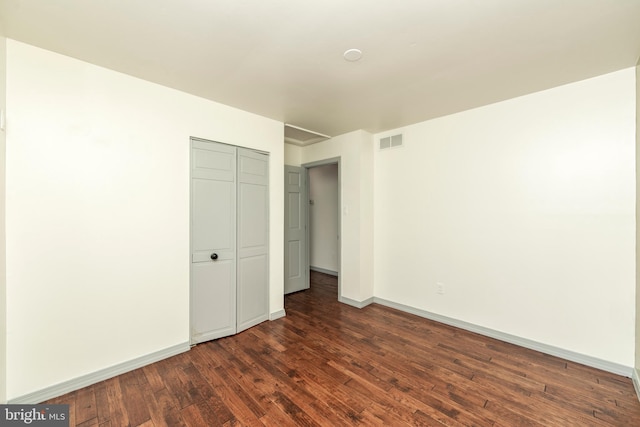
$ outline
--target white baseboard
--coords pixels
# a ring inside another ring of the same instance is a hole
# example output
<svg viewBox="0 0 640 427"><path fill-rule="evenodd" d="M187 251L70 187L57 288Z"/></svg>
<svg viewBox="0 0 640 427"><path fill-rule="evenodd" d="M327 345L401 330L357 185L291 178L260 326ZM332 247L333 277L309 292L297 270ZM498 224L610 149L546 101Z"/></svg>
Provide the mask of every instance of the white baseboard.
<svg viewBox="0 0 640 427"><path fill-rule="evenodd" d="M338 299L339 302L355 307L360 309L361 308L365 307L373 303L374 302L374 298L373 297L363 301L358 301L348 298L340 296Z"/></svg>
<svg viewBox="0 0 640 427"><path fill-rule="evenodd" d="M640 401L640 370L636 369L633 369L633 374L632 379L635 391L639 401Z"/></svg>
<svg viewBox="0 0 640 427"><path fill-rule="evenodd" d="M79 389L122 374L187 351L190 349L190 343L186 342L125 362L79 377L48 387L44 389L11 399L7 402L10 404L36 404L47 400Z"/></svg>
<svg viewBox="0 0 640 427"><path fill-rule="evenodd" d="M336 271L326 269L319 267L310 266L310 270L326 274L334 276L338 277L337 276L340 274Z"/></svg>
<svg viewBox="0 0 640 427"><path fill-rule="evenodd" d="M269 319L269 320L273 321L286 316L286 313L284 309L280 309L282 310L279 310L270 314Z"/></svg>
<svg viewBox="0 0 640 427"><path fill-rule="evenodd" d="M383 299L374 297L373 302L438 322L473 332L523 347L531 349L578 363L627 377L631 377L634 371L633 367L626 366L557 347L541 343L535 341L487 328L463 321L433 313Z"/></svg>

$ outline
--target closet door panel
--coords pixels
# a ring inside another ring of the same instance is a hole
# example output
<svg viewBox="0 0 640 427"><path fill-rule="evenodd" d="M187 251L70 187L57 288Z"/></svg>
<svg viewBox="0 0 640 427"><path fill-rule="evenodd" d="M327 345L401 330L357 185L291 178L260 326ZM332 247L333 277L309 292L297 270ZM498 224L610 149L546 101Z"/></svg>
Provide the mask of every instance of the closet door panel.
<svg viewBox="0 0 640 427"><path fill-rule="evenodd" d="M236 205L237 194L236 167L236 148L222 144L192 139L191 164L191 301L190 317L192 343L202 342L236 333L236 293L237 267L236 228L237 224Z"/></svg>
<svg viewBox="0 0 640 427"><path fill-rule="evenodd" d="M269 309L269 259L268 255L269 243L268 227L269 219L268 155L238 148L238 194L237 198L238 216L238 235L237 239L238 251L237 304L237 328L239 332L268 319Z"/></svg>

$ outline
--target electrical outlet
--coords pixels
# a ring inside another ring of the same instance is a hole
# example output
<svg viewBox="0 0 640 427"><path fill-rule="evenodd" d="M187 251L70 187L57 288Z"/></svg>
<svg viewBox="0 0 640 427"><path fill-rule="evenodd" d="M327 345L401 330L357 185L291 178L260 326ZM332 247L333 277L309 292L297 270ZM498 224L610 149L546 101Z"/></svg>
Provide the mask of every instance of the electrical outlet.
<svg viewBox="0 0 640 427"><path fill-rule="evenodd" d="M443 283L439 282L437 282L437 294L442 295L445 293L445 287Z"/></svg>

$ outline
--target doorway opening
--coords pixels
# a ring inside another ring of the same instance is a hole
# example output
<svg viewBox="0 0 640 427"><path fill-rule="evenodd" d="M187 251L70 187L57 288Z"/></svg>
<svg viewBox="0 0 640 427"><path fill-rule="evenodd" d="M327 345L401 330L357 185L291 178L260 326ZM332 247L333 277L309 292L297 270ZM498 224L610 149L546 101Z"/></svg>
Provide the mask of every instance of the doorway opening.
<svg viewBox="0 0 640 427"><path fill-rule="evenodd" d="M285 276L284 295L304 290L310 287L311 268L322 274L328 274L337 279L338 301L341 296L341 217L341 176L340 157L305 164L298 166L285 165L285 203L284 264ZM314 196L310 196L312 190Z"/></svg>
<svg viewBox="0 0 640 427"><path fill-rule="evenodd" d="M306 176L308 203L307 215L308 221L308 233L309 275L315 274L317 276L326 275L333 276L328 279L337 279L338 285L336 299L341 295L340 276L341 233L340 208L340 164L339 159L329 159L303 165L303 169Z"/></svg>

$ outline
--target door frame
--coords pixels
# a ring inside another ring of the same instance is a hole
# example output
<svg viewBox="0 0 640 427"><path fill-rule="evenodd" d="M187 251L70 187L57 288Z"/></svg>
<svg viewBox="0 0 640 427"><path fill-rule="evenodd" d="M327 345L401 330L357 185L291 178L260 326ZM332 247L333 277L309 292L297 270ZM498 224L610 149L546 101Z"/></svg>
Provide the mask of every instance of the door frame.
<svg viewBox="0 0 640 427"><path fill-rule="evenodd" d="M342 194L341 165L341 156L329 158L302 164L301 166L306 182L306 191L309 199L310 189L309 169L315 167L333 164L337 164L338 174L338 197L337 206L338 228L338 261L337 265L338 271L338 293L337 298L340 302L342 295L342 276L341 271L342 257L341 259L343 236L342 227L341 210ZM308 200L305 204L305 213L307 225L306 236L306 255L308 262L307 264L310 264L310 246L311 242L310 237L310 230L311 226L310 221L310 214L309 203Z"/></svg>

